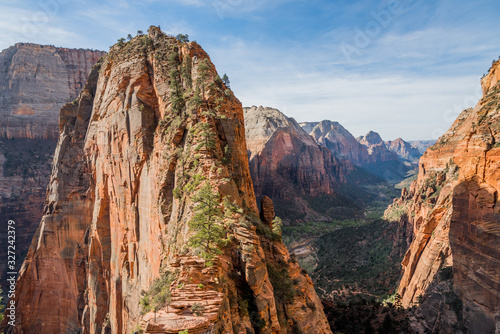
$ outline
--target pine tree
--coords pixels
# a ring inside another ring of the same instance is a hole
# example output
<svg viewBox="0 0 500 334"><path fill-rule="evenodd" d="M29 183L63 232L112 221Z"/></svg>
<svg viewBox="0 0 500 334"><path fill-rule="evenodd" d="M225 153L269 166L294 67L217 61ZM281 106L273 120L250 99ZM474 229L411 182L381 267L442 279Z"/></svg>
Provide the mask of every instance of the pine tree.
<svg viewBox="0 0 500 334"><path fill-rule="evenodd" d="M230 88L230 81L227 75L228 74L224 74L222 78L222 81L227 88Z"/></svg>
<svg viewBox="0 0 500 334"><path fill-rule="evenodd" d="M224 246L227 241L226 237L227 233L222 223L224 216L220 203L220 194L213 192L211 185L207 181L200 189L193 199L196 205L194 209L195 213L193 217L189 222L189 225L196 233L190 238L189 243L190 246L201 250L201 258L210 259L222 253L220 247Z"/></svg>

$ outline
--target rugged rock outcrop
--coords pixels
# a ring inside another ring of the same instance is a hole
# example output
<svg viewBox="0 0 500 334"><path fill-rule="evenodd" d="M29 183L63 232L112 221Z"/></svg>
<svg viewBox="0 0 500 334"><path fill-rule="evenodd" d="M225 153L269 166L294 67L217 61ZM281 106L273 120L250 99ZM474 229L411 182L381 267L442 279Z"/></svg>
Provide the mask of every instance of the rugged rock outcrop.
<svg viewBox="0 0 500 334"><path fill-rule="evenodd" d="M60 108L66 103L75 99L82 88L91 69L98 59L105 55L105 52L90 50L60 48L35 44L19 43L4 50L0 54L0 137L9 138L51 139L56 140L59 133L57 122Z"/></svg>
<svg viewBox="0 0 500 334"><path fill-rule="evenodd" d="M379 134L373 131L369 131L365 136L361 136L357 138L358 142L367 148L369 153L372 157L371 162L383 162L388 161L397 160L398 158L397 154L389 150L386 146L386 143L382 139Z"/></svg>
<svg viewBox="0 0 500 334"><path fill-rule="evenodd" d="M20 274L16 289L17 327L7 327L6 333L129 333L137 324L150 333L177 333L185 328L191 333L201 333L209 329L216 333L331 333L311 280L290 257L280 239L259 218L248 165L242 105L221 81L207 55L195 42L183 43L151 26L147 35L139 36L124 44L113 46L105 60L93 69L85 87L75 103L65 105L60 112L60 133L44 215ZM198 209L196 198L206 184L221 201L210 204L213 212L225 211L218 224L230 238L220 245L221 255L209 263L197 255L198 247L189 241L198 233L190 222ZM158 312L141 315L141 291L148 290L155 278L172 277L168 287L171 298Z"/></svg>
<svg viewBox="0 0 500 334"><path fill-rule="evenodd" d="M320 122L308 122L300 123L301 127L314 138L317 143L329 149L336 158L340 159L347 160L356 165L361 165L371 162L371 157L369 156L367 148L359 143L350 132L345 129L340 123L324 120Z"/></svg>
<svg viewBox="0 0 500 334"><path fill-rule="evenodd" d="M463 111L449 130L421 158L418 178L386 212L386 216L396 220L408 221L413 227L413 241L402 263L404 272L399 288L404 307L420 303L420 314L428 330L447 333L497 333L500 329L500 207L499 201L500 179L500 88L498 77L500 62L496 62L487 76L481 79L484 95L475 107Z"/></svg>
<svg viewBox="0 0 500 334"><path fill-rule="evenodd" d="M347 174L354 169L349 162L343 162L333 156L329 150L317 144L312 136L306 133L293 118L287 117L277 109L252 106L254 107L244 108L246 135L250 168L256 195L259 198L265 195L271 197L276 204L280 205L281 211L301 211L296 216L318 219L326 219L309 206L304 197L316 197L324 195L334 195L337 191L340 184L345 183ZM282 206L287 203L286 208Z"/></svg>

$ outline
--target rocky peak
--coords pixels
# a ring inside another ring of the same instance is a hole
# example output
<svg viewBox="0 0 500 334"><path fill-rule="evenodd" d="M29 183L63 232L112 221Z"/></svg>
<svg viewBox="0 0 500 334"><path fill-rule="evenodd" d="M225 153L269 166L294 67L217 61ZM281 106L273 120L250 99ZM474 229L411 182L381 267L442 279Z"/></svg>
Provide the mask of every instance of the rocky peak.
<svg viewBox="0 0 500 334"><path fill-rule="evenodd" d="M331 333L311 280L290 257L280 239L259 218L248 165L242 107L231 91L224 86L208 56L196 42L184 43L151 27L149 33L112 47L108 56L93 69L84 88L75 103L66 104L60 111L60 132L44 215L22 268L16 288L17 326L4 328L6 333L129 333L139 327L150 333L177 333L183 329L196 334L211 331L222 333L260 333L269 334L299 331L306 333ZM211 197L210 209L218 215L217 226L229 238L213 240L218 246L215 258L206 257L211 248L197 247L195 241L201 237L193 222L199 212L200 195ZM166 298L154 313L150 306L150 296Z"/></svg>
<svg viewBox="0 0 500 334"><path fill-rule="evenodd" d="M278 110L274 108L253 106L244 108L245 126L248 149L251 153L250 160L256 155L262 152L267 142L278 129L285 129L293 136L300 139L306 146L318 146L315 142L300 126L294 119L286 116Z"/></svg>
<svg viewBox="0 0 500 334"><path fill-rule="evenodd" d="M319 124L319 122L302 122L298 124L308 133L311 134L311 132L315 126Z"/></svg>
<svg viewBox="0 0 500 334"><path fill-rule="evenodd" d="M24 43L19 43L4 50L0 54L0 116L3 121L0 125L0 136L10 138L31 138L57 139L58 133L58 113L62 105L75 99L85 82L90 70L97 60L106 54L105 52L92 50L59 48L52 46Z"/></svg>
<svg viewBox="0 0 500 334"><path fill-rule="evenodd" d="M314 123L315 125L308 133L321 145L329 149L336 158L350 161L352 164L361 165L370 162L370 160L367 149L358 142L351 133L344 128L340 123L327 120L324 120L318 123Z"/></svg>
<svg viewBox="0 0 500 334"><path fill-rule="evenodd" d="M357 138L358 142L366 146L371 146L383 143L383 141L379 134L378 133L373 131L369 131L365 136L361 136Z"/></svg>
<svg viewBox="0 0 500 334"><path fill-rule="evenodd" d="M414 147L409 143L405 141L401 138L398 138L393 141L387 141L385 144L389 150L397 154L400 158L414 162L417 162L422 155L418 149Z"/></svg>

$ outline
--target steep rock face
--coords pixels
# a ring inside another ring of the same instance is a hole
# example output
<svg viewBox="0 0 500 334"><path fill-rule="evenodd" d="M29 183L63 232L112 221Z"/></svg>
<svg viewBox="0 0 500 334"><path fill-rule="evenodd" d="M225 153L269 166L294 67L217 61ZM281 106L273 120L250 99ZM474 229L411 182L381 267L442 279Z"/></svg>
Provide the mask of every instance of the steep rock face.
<svg viewBox="0 0 500 334"><path fill-rule="evenodd" d="M500 237L500 207L499 203L500 179L500 88L496 78L500 65L498 61L482 81L484 95L475 108L464 110L449 130L421 157L418 179L413 182L409 190L386 211L386 216L409 220L413 227L414 239L402 263L404 272L399 288L404 306L422 303L420 312L429 330L447 332L493 333L500 330L500 259L499 253Z"/></svg>
<svg viewBox="0 0 500 334"><path fill-rule="evenodd" d="M288 333L291 329L308 333L330 333L320 302L314 291L311 279L291 260L285 247L259 219L248 165L242 105L223 84L205 52L195 42L183 44L152 26L146 36L139 36L121 46L114 46L105 60L94 69L76 103L64 105L60 114L60 133L44 215L20 274L16 289L17 327L8 327L6 333L129 333L137 323L149 333L175 333L188 328L190 333L201 333L210 330L216 333ZM189 223L197 209L192 197L203 184L209 184L226 202L215 204L226 211L224 223L229 240L211 266L197 256L195 247L188 243L194 232ZM147 290L155 277L166 277L167 271L174 275L170 288L172 301L155 314L150 312L141 317L141 290Z"/></svg>
<svg viewBox="0 0 500 334"><path fill-rule="evenodd" d="M19 43L4 50L0 54L0 116L2 120L0 124L0 137L12 138L49 139L56 140L58 135L58 113L63 104L75 99L85 82L91 68L100 57L104 56L106 52L90 50L59 48L34 44Z"/></svg>
<svg viewBox="0 0 500 334"><path fill-rule="evenodd" d="M317 123L313 122L300 123L300 126L314 138L317 143L329 149L336 158L347 160L356 165L362 165L371 161L367 148L359 143L350 132L337 122L325 120Z"/></svg>
<svg viewBox="0 0 500 334"><path fill-rule="evenodd" d="M23 138L0 139L0 228L7 232L7 221L12 220L16 223L16 244L17 268L18 270L27 252L34 234L42 216L46 194L46 190L51 174L51 163L56 144L55 140L43 139L34 140ZM0 278L3 291L7 291L7 261L0 261ZM7 233L0 233L0 244L7 245ZM0 247L0 255L7 259L7 247Z"/></svg>
<svg viewBox="0 0 500 334"><path fill-rule="evenodd" d="M305 132L293 118L288 118L277 109L252 106L254 107L244 108L246 136L249 153L249 163L255 191L258 198L267 195L274 200L296 201L298 206L307 206L307 204L300 200L300 196L306 196L333 195L338 184L345 182L346 173L353 168L350 164L341 162L337 159L325 148L318 145L312 137ZM304 208L309 212L311 208Z"/></svg>
<svg viewBox="0 0 500 334"><path fill-rule="evenodd" d="M84 84L92 66L105 53L97 51L58 48L33 44L17 44L0 53L0 208L0 219L2 226L10 220L16 221L16 252L19 265L27 252L33 236L41 219L45 202L46 188L49 182L51 171L51 163L59 134L58 118L59 110L63 104L75 99ZM6 285L6 261L1 261L0 266L1 285ZM0 255L7 259L7 248L1 247ZM0 234L0 243L6 244L6 234Z"/></svg>

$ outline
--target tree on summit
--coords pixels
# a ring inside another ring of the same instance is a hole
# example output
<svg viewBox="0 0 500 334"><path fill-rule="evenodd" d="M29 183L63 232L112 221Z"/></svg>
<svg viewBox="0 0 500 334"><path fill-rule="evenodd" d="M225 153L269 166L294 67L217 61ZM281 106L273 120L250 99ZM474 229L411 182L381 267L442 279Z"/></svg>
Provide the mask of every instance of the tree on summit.
<svg viewBox="0 0 500 334"><path fill-rule="evenodd" d="M230 81L228 76L226 75L228 74L224 74L222 78L222 81L227 88L230 88Z"/></svg>
<svg viewBox="0 0 500 334"><path fill-rule="evenodd" d="M179 34L175 37L178 39L183 43L188 43L189 41L189 35L187 34Z"/></svg>

